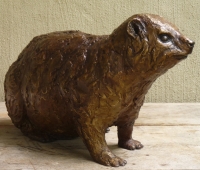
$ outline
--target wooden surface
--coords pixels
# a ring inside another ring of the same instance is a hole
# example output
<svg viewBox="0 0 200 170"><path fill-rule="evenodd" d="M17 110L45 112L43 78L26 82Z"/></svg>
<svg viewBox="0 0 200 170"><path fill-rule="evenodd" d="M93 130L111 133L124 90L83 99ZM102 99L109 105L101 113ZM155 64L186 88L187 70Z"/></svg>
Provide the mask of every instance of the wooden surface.
<svg viewBox="0 0 200 170"><path fill-rule="evenodd" d="M110 169L123 169L130 170L135 169L139 170L146 169L184 169L200 170L200 103L176 104L154 104L146 103L141 110L140 115L136 123L134 130L134 135L135 139L141 141L144 146L142 150L130 151L123 149L117 147L117 138L116 127L112 127L110 132L106 136L108 145L113 152L119 156L127 160L128 164L124 167L116 168L106 167L93 162L87 150L82 142L79 138L74 140L66 141L58 141L45 144L30 140L30 139L22 135L18 129L14 127L7 115L7 112L4 103L0 103L0 170L50 170L79 169L83 170Z"/></svg>

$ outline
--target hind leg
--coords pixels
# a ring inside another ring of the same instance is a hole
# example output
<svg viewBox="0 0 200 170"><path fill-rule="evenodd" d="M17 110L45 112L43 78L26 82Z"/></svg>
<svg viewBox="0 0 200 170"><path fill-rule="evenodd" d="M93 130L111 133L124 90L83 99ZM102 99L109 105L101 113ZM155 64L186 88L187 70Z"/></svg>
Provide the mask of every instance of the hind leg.
<svg viewBox="0 0 200 170"><path fill-rule="evenodd" d="M43 143L52 142L56 140L57 139L53 137L46 133L41 131L42 130L39 130L34 127L33 126L28 120L24 120L24 121L20 129L23 134L33 140L38 141Z"/></svg>
<svg viewBox="0 0 200 170"><path fill-rule="evenodd" d="M6 75L4 84L5 98L7 110L10 117L14 125L21 130L23 134L24 134L32 139L43 142L47 142L55 140L56 139L54 139L48 135L42 132L32 125L28 118L26 106L24 101L25 99L26 89L21 89L20 85L22 80L23 74L22 76L21 71L16 62L14 65L12 65ZM25 95L23 98L22 94L24 94Z"/></svg>
<svg viewBox="0 0 200 170"><path fill-rule="evenodd" d="M11 100L11 99L6 101L7 111L8 109L8 114L10 117L14 125L21 130L23 134L34 140L42 142L51 142L55 140L55 139L47 134L42 132L42 131L37 129L37 128L32 125L27 116L27 112L24 105L23 106L23 102L18 98L18 100Z"/></svg>

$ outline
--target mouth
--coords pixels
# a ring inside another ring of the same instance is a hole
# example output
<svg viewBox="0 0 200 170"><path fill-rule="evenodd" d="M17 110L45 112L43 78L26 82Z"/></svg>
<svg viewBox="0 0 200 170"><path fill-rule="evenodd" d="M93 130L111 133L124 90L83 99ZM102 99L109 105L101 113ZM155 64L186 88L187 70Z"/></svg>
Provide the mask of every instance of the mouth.
<svg viewBox="0 0 200 170"><path fill-rule="evenodd" d="M178 60L182 60L187 58L187 55L177 55L173 57Z"/></svg>

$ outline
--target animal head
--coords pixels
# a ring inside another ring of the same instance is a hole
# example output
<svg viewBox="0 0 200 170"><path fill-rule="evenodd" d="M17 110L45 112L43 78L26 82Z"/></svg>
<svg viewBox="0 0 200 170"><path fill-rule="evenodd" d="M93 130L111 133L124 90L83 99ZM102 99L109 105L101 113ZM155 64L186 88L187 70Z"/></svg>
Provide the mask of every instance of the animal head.
<svg viewBox="0 0 200 170"><path fill-rule="evenodd" d="M179 32L178 28L161 17L157 15L149 14L139 14L131 17L122 24L118 29L126 28L126 38L127 56L129 61L131 61L132 67L137 68L140 72L140 70L145 71L153 70L156 72L164 72L179 62L187 57L187 55L191 53L194 45L194 42L185 37L184 35Z"/></svg>

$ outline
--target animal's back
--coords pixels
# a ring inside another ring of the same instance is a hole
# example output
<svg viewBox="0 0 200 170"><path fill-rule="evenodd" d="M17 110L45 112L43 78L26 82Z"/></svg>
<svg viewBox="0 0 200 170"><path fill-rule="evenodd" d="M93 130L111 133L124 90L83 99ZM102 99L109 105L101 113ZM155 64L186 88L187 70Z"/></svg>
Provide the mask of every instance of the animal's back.
<svg viewBox="0 0 200 170"><path fill-rule="evenodd" d="M73 98L73 91L70 87L71 81L78 73L81 67L80 63L84 62L86 49L85 46L89 44L94 43L95 39L92 35L87 34L77 31L68 31L64 32L57 32L39 36L34 38L22 52L19 56L17 61L12 64L7 73L5 81L6 103L9 115L16 126L21 129L23 133L27 134L34 139L34 136L31 136L31 132L36 133L40 133L44 136L43 132L34 132L38 129L42 129L46 132L50 133L52 137L46 136L46 140L53 140L53 138L69 138L77 136L73 123L71 111L73 105L67 101ZM66 95L67 91L69 91L69 95ZM68 86L68 89L64 88Z"/></svg>

